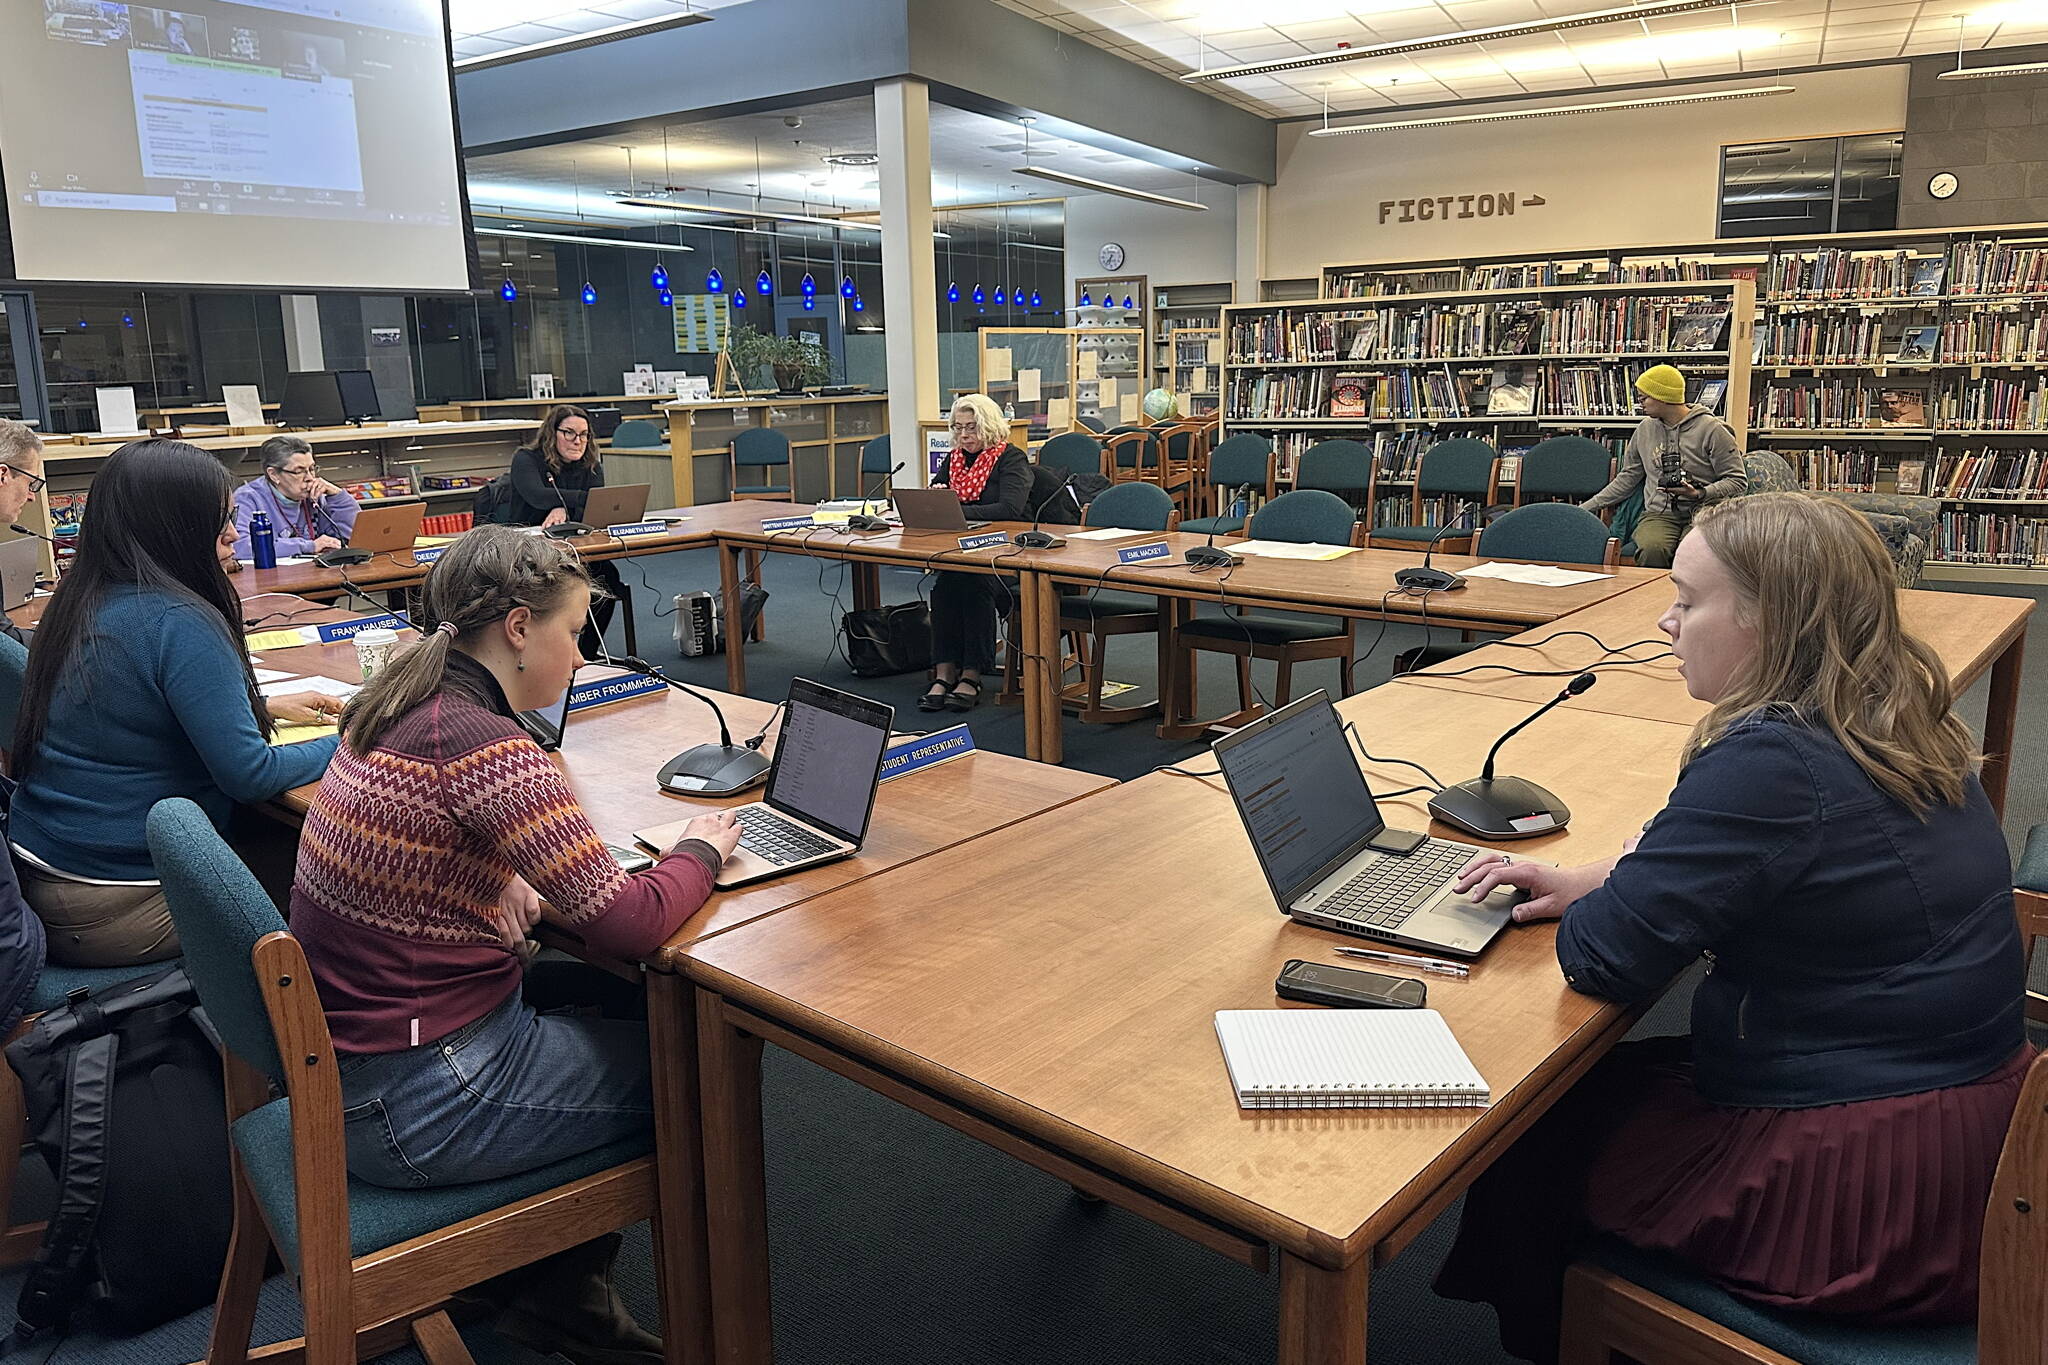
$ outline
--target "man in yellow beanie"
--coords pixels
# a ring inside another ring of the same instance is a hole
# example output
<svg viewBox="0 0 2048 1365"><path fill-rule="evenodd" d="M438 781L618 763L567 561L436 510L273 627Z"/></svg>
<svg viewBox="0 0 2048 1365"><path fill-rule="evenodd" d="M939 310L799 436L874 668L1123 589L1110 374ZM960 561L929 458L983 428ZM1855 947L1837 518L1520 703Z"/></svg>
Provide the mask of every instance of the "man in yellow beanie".
<svg viewBox="0 0 2048 1365"><path fill-rule="evenodd" d="M1624 501L1640 487L1644 493L1644 512L1633 533L1637 564L1647 567L1669 568L1676 548L1701 505L1747 490L1741 453L1727 424L1712 413L1686 404L1684 375L1666 363L1644 370L1635 383L1645 417L1633 433L1614 480L1580 506L1595 513Z"/></svg>

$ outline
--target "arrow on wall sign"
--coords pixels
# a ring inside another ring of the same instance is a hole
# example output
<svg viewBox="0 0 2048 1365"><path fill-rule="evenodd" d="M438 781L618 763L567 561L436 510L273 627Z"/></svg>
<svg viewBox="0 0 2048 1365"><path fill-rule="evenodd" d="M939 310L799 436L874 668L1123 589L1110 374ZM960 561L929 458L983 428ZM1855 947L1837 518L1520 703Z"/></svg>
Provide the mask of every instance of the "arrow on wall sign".
<svg viewBox="0 0 2048 1365"><path fill-rule="evenodd" d="M1532 195L1522 201L1522 206L1542 206L1548 202L1544 197L1536 195Z"/></svg>

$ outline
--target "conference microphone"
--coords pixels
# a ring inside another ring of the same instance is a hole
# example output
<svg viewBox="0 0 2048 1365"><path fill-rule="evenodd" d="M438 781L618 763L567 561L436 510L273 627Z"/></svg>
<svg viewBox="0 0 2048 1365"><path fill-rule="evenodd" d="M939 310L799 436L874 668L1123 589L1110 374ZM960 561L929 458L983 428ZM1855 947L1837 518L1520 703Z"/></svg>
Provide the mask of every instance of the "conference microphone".
<svg viewBox="0 0 2048 1365"><path fill-rule="evenodd" d="M1184 561L1193 568L1230 567L1243 563L1243 556L1215 546L1216 524L1214 518L1204 545L1190 548L1184 552ZM1249 515L1243 525L1249 526Z"/></svg>
<svg viewBox="0 0 2048 1365"><path fill-rule="evenodd" d="M1398 570L1394 576L1397 586L1412 591L1444 591L1462 588L1466 580L1457 574L1430 567L1430 560L1437 545L1457 527L1458 523L1477 513L1480 507L1475 503L1461 511L1429 540L1421 567Z"/></svg>
<svg viewBox="0 0 2048 1365"><path fill-rule="evenodd" d="M549 486L556 494L559 503L569 519L556 525L545 529L544 534L550 538L565 539L593 533L594 528L573 518L569 513L565 499L552 474L545 474Z"/></svg>
<svg viewBox="0 0 2048 1365"><path fill-rule="evenodd" d="M662 791L699 796L730 796L765 782L773 761L755 748L734 742L721 708L712 697L676 680L637 655L613 656L606 654L605 661L660 681L710 707L719 724L720 742L695 746L671 758L658 770L657 781Z"/></svg>
<svg viewBox="0 0 2048 1365"><path fill-rule="evenodd" d="M860 532L876 532L894 529L886 519L869 514L865 510L868 503L874 500L863 496L862 509L850 517L847 523L848 530ZM881 478L881 486L885 488L892 485L894 477L906 467L907 461L900 461Z"/></svg>
<svg viewBox="0 0 2048 1365"><path fill-rule="evenodd" d="M1069 492L1077 475L1078 471L1069 473L1063 483L1039 504L1033 526L1029 531L1018 533L1013 537L1013 543L1019 547L1031 549L1050 549L1065 546L1065 538L1040 530L1045 509L1064 492ZM1076 497L1077 510L1080 505Z"/></svg>
<svg viewBox="0 0 2048 1365"><path fill-rule="evenodd" d="M1502 840L1532 837L1563 828L1571 818L1569 808L1551 792L1538 785L1518 777L1495 777L1495 758L1506 741L1561 703L1588 690L1598 679L1590 671L1573 677L1557 695L1499 738L1488 753L1481 776L1440 790L1427 804L1433 817L1485 839Z"/></svg>

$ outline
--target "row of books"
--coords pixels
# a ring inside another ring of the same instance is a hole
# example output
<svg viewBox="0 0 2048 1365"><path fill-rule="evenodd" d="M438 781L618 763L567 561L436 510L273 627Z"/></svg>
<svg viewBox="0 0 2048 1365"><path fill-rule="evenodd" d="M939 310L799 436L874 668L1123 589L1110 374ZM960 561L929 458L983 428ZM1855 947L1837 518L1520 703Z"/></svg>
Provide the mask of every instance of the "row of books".
<svg viewBox="0 0 2048 1365"><path fill-rule="evenodd" d="M2038 246L2016 247L1995 240L1957 243L1953 251L1952 295L2016 294L2048 292L2048 250Z"/></svg>
<svg viewBox="0 0 2048 1365"><path fill-rule="evenodd" d="M1603 258L1481 265L1466 268L1390 271L1371 268L1339 273L1330 278L1327 298L1383 297L1417 293L1564 287L1587 284L1707 281L1718 278L1711 260L1633 261L1617 265Z"/></svg>
<svg viewBox="0 0 2048 1365"><path fill-rule="evenodd" d="M1412 493L1402 489L1374 497L1367 519L1372 527L1411 525L1443 527L1465 513L1470 505L1467 501L1454 495L1443 495L1423 499L1418 520Z"/></svg>
<svg viewBox="0 0 2048 1365"><path fill-rule="evenodd" d="M2036 518L2007 513L1989 513L1952 510L1939 514L1930 558L1940 562L2008 567L2036 567L2042 563L2045 521Z"/></svg>
<svg viewBox="0 0 2048 1365"><path fill-rule="evenodd" d="M2025 318L2008 311L1975 311L1952 317L1939 326L1938 358L1949 363L2007 363L2048 361L2048 313Z"/></svg>
<svg viewBox="0 0 2048 1365"><path fill-rule="evenodd" d="M1634 388L1639 367L1611 364L1508 364L1444 365L1351 372L1324 369L1236 371L1230 374L1224 412L1233 421L1320 419L1400 420L1544 416L1610 419L1635 415L1638 401ZM1719 413L1728 386L1725 378L1697 382L1692 401Z"/></svg>
<svg viewBox="0 0 2048 1365"><path fill-rule="evenodd" d="M1553 308L1532 303L1391 305L1372 310L1277 310L1235 318L1230 329L1229 354L1235 364L1431 359L1554 354L1711 353L1725 348L1730 314L1727 302L1668 296L1581 298Z"/></svg>
<svg viewBox="0 0 2048 1365"><path fill-rule="evenodd" d="M1875 298L1940 295L1947 264L1945 258L1901 249L1886 253L1857 251L1829 247L1810 252L1774 252L1762 277L1767 298Z"/></svg>
<svg viewBox="0 0 2048 1365"><path fill-rule="evenodd" d="M1755 429L1863 429L1884 427L1925 429L1928 425L1925 390L1881 385L1859 376L1798 385L1780 384L1763 386L1752 396L1750 426Z"/></svg>
<svg viewBox="0 0 2048 1365"><path fill-rule="evenodd" d="M1938 354L1940 328L1934 325L1907 327L1894 337L1887 334L1885 317L1871 314L1794 313L1772 315L1759 333L1758 360L1764 364L1800 364L1881 363L1888 359L1898 363L1933 364Z"/></svg>
<svg viewBox="0 0 2048 1365"><path fill-rule="evenodd" d="M1230 375L1225 402L1225 414L1232 419L1319 418L1331 415L1332 373L1327 370L1238 372Z"/></svg>
<svg viewBox="0 0 2048 1365"><path fill-rule="evenodd" d="M1803 487L1811 490L1837 492L1876 492L1882 467L1881 452L1861 447L1813 447L1779 452L1793 467Z"/></svg>
<svg viewBox="0 0 2048 1365"><path fill-rule="evenodd" d="M2017 449L1988 448L1942 453L1936 457L1931 476L1923 481L1928 495L1956 499L1983 499L2006 498L2048 501L2048 450L2035 448ZM1901 461L1899 492L1920 491L1923 480L1914 477L1909 491L1907 463L1925 463Z"/></svg>
<svg viewBox="0 0 2048 1365"><path fill-rule="evenodd" d="M2018 380L1988 378L1942 388L1936 408L1936 425L1949 428L2032 431L2048 429L2048 382L2039 376Z"/></svg>

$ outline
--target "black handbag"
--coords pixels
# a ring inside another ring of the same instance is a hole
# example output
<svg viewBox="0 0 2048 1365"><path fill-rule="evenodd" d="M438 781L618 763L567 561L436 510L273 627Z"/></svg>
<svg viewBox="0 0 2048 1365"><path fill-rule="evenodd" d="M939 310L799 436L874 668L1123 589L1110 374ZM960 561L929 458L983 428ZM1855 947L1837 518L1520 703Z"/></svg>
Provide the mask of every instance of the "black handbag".
<svg viewBox="0 0 2048 1365"><path fill-rule="evenodd" d="M931 633L929 609L922 600L889 606L845 612L840 623L845 653L851 671L858 677L881 677L928 670L931 666Z"/></svg>

